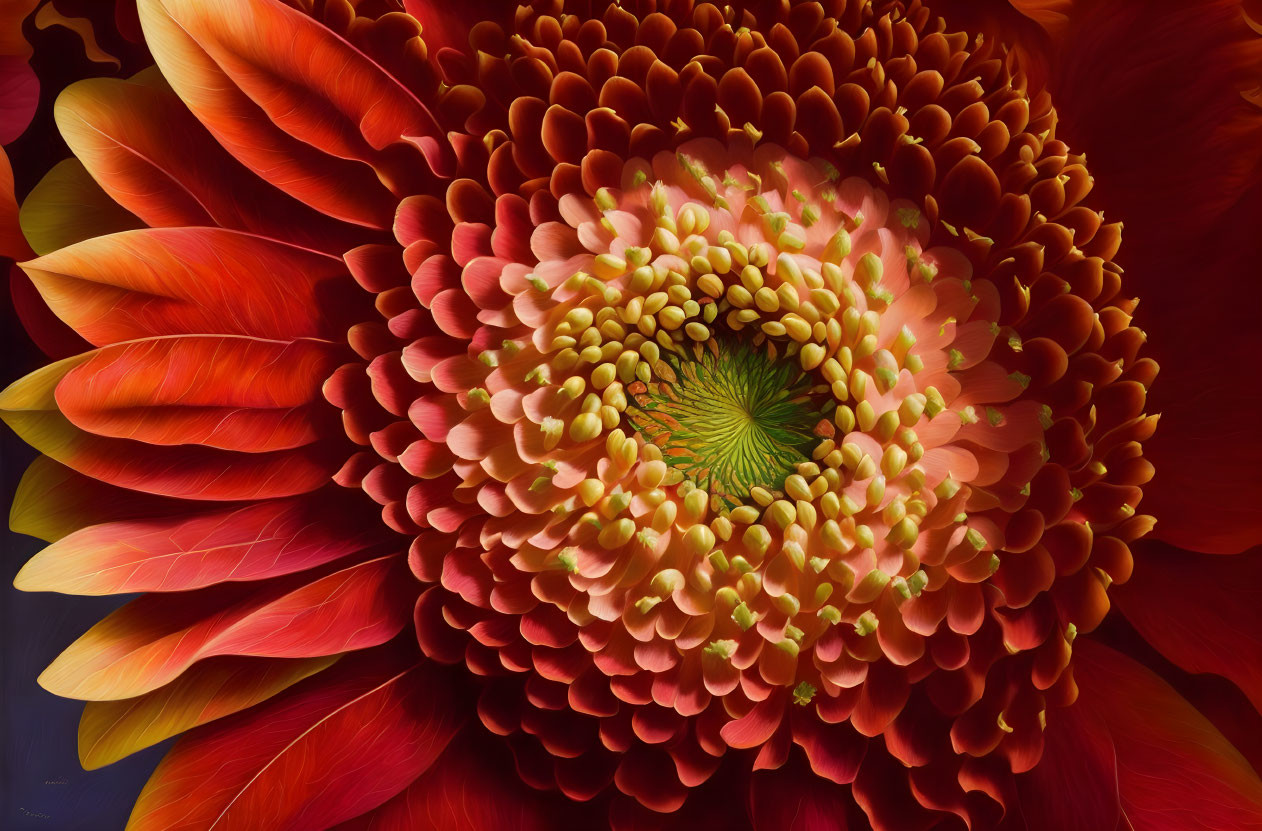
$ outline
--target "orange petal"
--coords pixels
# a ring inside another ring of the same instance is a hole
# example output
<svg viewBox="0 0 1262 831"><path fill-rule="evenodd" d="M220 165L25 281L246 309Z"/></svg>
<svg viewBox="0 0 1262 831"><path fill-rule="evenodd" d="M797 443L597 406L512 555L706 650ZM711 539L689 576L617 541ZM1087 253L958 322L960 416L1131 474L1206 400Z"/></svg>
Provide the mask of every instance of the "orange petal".
<svg viewBox="0 0 1262 831"><path fill-rule="evenodd" d="M58 409L53 392L64 375L93 356L94 352L53 363L19 380L0 393L0 416L26 443L76 471L115 485L154 494L215 501L290 496L314 490L325 484L345 457L339 442L328 442L295 449L245 454L196 445L165 447L124 439L99 437L76 428Z"/></svg>
<svg viewBox="0 0 1262 831"><path fill-rule="evenodd" d="M56 695L89 700L112 700L139 696L170 682L200 659L221 655L246 655L272 657L315 657L377 645L399 633L411 612L405 596L409 589L404 557L392 555L354 565L314 579L310 574L295 575L266 584L229 584L187 593L147 595L112 613L67 648L39 677L40 684Z"/></svg>
<svg viewBox="0 0 1262 831"><path fill-rule="evenodd" d="M59 383L55 394L59 410L77 427L100 436L131 439L157 445L197 444L247 452L287 449L311 443L322 435L333 412L319 391L339 361L330 346L314 341L285 342L238 337L203 336L148 339L103 347L73 369Z"/></svg>
<svg viewBox="0 0 1262 831"><path fill-rule="evenodd" d="M1132 578L1111 592L1114 601L1142 636L1173 662L1191 673L1215 673L1234 681L1262 713L1262 563L1262 550L1228 558L1193 554L1154 542L1142 544Z"/></svg>
<svg viewBox="0 0 1262 831"><path fill-rule="evenodd" d="M1124 815L1132 828L1148 831L1244 831L1255 828L1262 813L1262 780L1240 753L1197 710L1154 673L1119 652L1084 638L1074 644L1076 677L1080 690L1079 704L1106 725L1116 750L1118 784Z"/></svg>
<svg viewBox="0 0 1262 831"><path fill-rule="evenodd" d="M397 173L399 155L384 152L389 145L414 138L433 167L446 176L452 170L454 157L442 131L418 100L365 55L302 12L268 0L239 0L209 3L186 0L141 0L138 7L148 46L172 87L226 149L269 182L330 216L378 228L390 228L396 201L381 183Z"/></svg>
<svg viewBox="0 0 1262 831"><path fill-rule="evenodd" d="M229 581L258 580L317 567L384 541L387 533L359 520L351 505L335 492L330 499L316 495L293 499L272 500L236 508L187 515L136 519L92 525L70 533L30 559L15 578L15 586L24 591L54 591L68 594L91 595L187 590Z"/></svg>
<svg viewBox="0 0 1262 831"><path fill-rule="evenodd" d="M465 711L458 706L449 680L432 662L402 664L375 651L362 656L348 656L332 668L257 707L232 716L178 742L155 771L136 803L127 831L254 831L283 828L292 831L317 831L369 811L402 790L433 763L462 724Z"/></svg>
<svg viewBox="0 0 1262 831"><path fill-rule="evenodd" d="M336 253L347 250L363 238L363 230L336 221L266 184L225 151L194 117L156 71L128 80L97 78L80 81L65 89L56 100L55 115L60 131L75 154L112 198L152 226L217 226L248 231Z"/></svg>
<svg viewBox="0 0 1262 831"><path fill-rule="evenodd" d="M143 227L144 223L115 203L92 178L77 159L60 161L40 180L23 201L17 218L26 241L16 259L25 259L33 254L44 254L90 237ZM89 345L51 311L27 275L15 265L10 271L10 284L15 308L27 334L46 355L58 359L84 351Z"/></svg>
<svg viewBox="0 0 1262 831"><path fill-rule="evenodd" d="M105 702L90 702L86 705L80 722L78 738L79 757L84 769L91 770L102 767L192 728L238 712L268 699L301 680L327 668L337 660L337 655L309 659L285 660L265 660L254 658L213 658L196 665L171 684L136 698Z"/></svg>
<svg viewBox="0 0 1262 831"><path fill-rule="evenodd" d="M82 528L99 523L142 517L154 518L189 511L189 503L118 488L85 476L46 456L40 456L27 468L20 481L10 510L9 525L14 532L52 542Z"/></svg>
<svg viewBox="0 0 1262 831"><path fill-rule="evenodd" d="M90 239L22 264L53 311L92 343L99 345L149 336L176 334L238 334L283 339L306 337L343 338L348 324L367 318L358 312L361 300L340 259L241 232L209 228L139 229Z"/></svg>
<svg viewBox="0 0 1262 831"><path fill-rule="evenodd" d="M42 255L89 238L144 227L145 223L115 202L110 197L92 177L77 158L62 160L50 170L27 196L21 206L19 217L22 232L36 254Z"/></svg>

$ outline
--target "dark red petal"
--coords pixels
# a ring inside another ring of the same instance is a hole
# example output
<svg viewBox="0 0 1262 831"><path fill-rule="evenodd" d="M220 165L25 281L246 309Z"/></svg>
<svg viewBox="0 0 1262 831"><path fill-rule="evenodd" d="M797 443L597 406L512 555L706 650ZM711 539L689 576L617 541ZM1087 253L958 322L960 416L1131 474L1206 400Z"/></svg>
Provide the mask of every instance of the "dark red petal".
<svg viewBox="0 0 1262 831"><path fill-rule="evenodd" d="M9 269L10 297L20 325L26 335L42 353L55 360L71 356L87 350L91 345L52 312L27 274L16 264Z"/></svg>
<svg viewBox="0 0 1262 831"><path fill-rule="evenodd" d="M18 138L26 129L34 116L39 99L40 81L28 63L27 56L15 55L0 55L0 144L8 144Z"/></svg>
<svg viewBox="0 0 1262 831"><path fill-rule="evenodd" d="M18 207L15 196L13 173L7 154L0 148L0 256L12 259L21 259L29 256L30 250L19 226ZM0 86L3 82L3 69L0 65ZM0 113L0 130L3 124L3 113Z"/></svg>
<svg viewBox="0 0 1262 831"><path fill-rule="evenodd" d="M1067 829L1115 829L1121 816L1117 780L1117 761L1108 729L1083 707L1075 706L1049 711L1041 760L1031 771L1017 778L1016 782L1028 831L1063 831Z"/></svg>
<svg viewBox="0 0 1262 831"><path fill-rule="evenodd" d="M1262 435L1241 416L1262 407L1262 391L1242 379L1239 363L1227 356L1256 354L1262 344L1255 313L1262 305L1262 283L1254 278L1262 253L1256 218L1262 214L1262 110L1241 92L1258 88L1258 38L1236 0L1206 0L1192 4L1171 0L1064 4L1070 19L1052 55L1051 87L1062 123L1057 132L1088 155L1097 193L1110 219L1125 222L1125 242L1117 261L1137 278L1133 285L1141 299L1135 322L1147 332L1146 354L1162 367L1149 402L1150 411L1163 413L1160 428L1143 450L1158 472L1145 491L1144 511L1157 517L1156 536L1181 547L1208 553L1237 553L1262 542L1262 527L1252 506L1262 500L1262 479L1254 473L1262 463ZM1212 337L1218 359L1208 359L1187 337ZM1170 205L1186 217L1171 234ZM1214 280L1189 279L1188 274L1222 275Z"/></svg>
<svg viewBox="0 0 1262 831"><path fill-rule="evenodd" d="M795 755L788 764L775 770L758 771L752 775L748 792L749 813L755 831L846 831L850 826L847 822L847 809L852 799L847 788L815 776L801 758Z"/></svg>
<svg viewBox="0 0 1262 831"><path fill-rule="evenodd" d="M541 831L560 827L582 815L556 796L539 792L523 783L504 754L504 746L473 725L461 731L434 765L404 791L374 811L338 826L333 831ZM579 824L571 827L590 827Z"/></svg>
<svg viewBox="0 0 1262 831"><path fill-rule="evenodd" d="M1241 831L1257 829L1262 812L1262 780L1236 749L1198 711L1155 674L1119 652L1083 638L1075 644L1075 674L1080 690L1079 703L1090 715L1106 724L1116 749L1118 780L1123 812L1133 828L1148 831Z"/></svg>
<svg viewBox="0 0 1262 831"><path fill-rule="evenodd" d="M445 47L469 52L470 48L469 37L470 31L477 23L486 20L498 23L507 23L511 21L513 5L502 0L469 0L453 5L437 0L404 0L404 6L407 12L421 22L423 28L422 37L432 55Z"/></svg>
<svg viewBox="0 0 1262 831"><path fill-rule="evenodd" d="M1142 636L1173 662L1191 673L1216 673L1232 680L1247 694L1256 707L1262 712L1262 550L1227 558L1192 554L1153 541L1139 546L1136 567L1130 580L1112 590L1113 601Z"/></svg>

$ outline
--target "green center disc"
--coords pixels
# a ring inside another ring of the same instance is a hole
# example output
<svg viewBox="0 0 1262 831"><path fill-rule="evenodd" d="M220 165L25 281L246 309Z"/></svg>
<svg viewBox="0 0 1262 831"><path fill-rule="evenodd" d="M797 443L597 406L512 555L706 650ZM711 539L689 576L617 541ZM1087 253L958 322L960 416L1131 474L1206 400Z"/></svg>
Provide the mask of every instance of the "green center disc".
<svg viewBox="0 0 1262 831"><path fill-rule="evenodd" d="M730 503L745 499L753 486L777 491L799 463L809 461L809 453L819 440L812 430L821 418L810 391L812 381L791 357L775 359L741 341L721 340L696 349L695 356L670 355L664 359L675 377L666 376L635 397L627 411L630 422L646 439L661 447L665 461L683 473L693 483Z"/></svg>

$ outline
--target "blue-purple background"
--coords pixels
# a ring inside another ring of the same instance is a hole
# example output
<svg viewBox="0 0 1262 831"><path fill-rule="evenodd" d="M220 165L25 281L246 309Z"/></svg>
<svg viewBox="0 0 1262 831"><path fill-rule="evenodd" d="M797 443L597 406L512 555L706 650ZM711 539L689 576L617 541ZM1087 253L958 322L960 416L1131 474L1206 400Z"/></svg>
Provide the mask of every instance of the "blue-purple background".
<svg viewBox="0 0 1262 831"><path fill-rule="evenodd" d="M0 424L0 521L0 589L0 808L1 831L122 831L136 796L167 745L152 749L95 772L85 772L78 763L76 736L81 703L57 698L37 686L36 677L61 650L126 598L74 598L52 594L27 594L12 588L12 579L24 562L44 544L38 540L8 532L7 513L16 485L35 453ZM35 118L21 138L5 147L12 164L17 195L21 199L52 165L71 154L57 133L52 116L53 101L62 88L75 79L115 73L113 65L88 61L78 35L59 25L40 30L28 18L23 32L36 49L30 65L41 79L41 95ZM93 0L59 0L58 7L66 15L92 17L101 48L123 60L117 74L127 76L150 62L142 48L124 41L107 25L113 18L112 5ZM6 297L0 297L0 388L47 362L24 334ZM8 261L0 259L0 278L8 274Z"/></svg>
<svg viewBox="0 0 1262 831"><path fill-rule="evenodd" d="M47 593L29 594L12 589L12 579L22 564L43 545L41 541L9 532L5 527L0 555L3 565L0 583L0 742L0 829L7 831L112 831L123 828L136 795L164 751L166 743L97 771L83 771L77 757L76 733L82 703L58 698L40 688L35 679L54 657L92 624L122 602L123 598L75 598ZM35 454L5 428L0 428L0 478L3 484L2 509L5 515L23 470ZM38 361L33 355L23 361L21 351L5 350L3 384L16 377L27 360ZM6 341L14 330L5 325Z"/></svg>

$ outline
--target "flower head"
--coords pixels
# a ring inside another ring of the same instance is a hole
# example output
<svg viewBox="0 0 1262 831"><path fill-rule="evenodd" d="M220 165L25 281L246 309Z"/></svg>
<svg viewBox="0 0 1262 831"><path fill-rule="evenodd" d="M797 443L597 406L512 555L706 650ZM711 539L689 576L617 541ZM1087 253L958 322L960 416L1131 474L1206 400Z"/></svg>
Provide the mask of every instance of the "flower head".
<svg viewBox="0 0 1262 831"><path fill-rule="evenodd" d="M51 248L23 266L50 307L96 348L31 374L0 395L10 425L44 453L18 499L126 506L102 521L73 522L18 575L19 587L91 594L149 591L90 630L40 677L50 691L87 700L84 761L103 763L190 727L141 795L130 828L330 827L344 821L404 823L415 805L445 804L452 784L432 763L441 753L455 771L503 735L526 785L560 794L565 822L660 823L706 814L777 828L798 802L843 828L846 816L875 828L1000 827L1051 792L1035 771L1072 753L1048 735L1085 735L1075 655L1135 568L1130 547L1154 526L1137 508L1153 469L1142 453L1157 424L1145 401L1156 372L1117 264L1121 225L1103 221L1085 158L1056 137L1056 111L1000 39L961 32L923 2L524 4L462 30L427 6L410 15L351 5L140 1L145 37L163 74L72 86L58 104L63 135L103 190L132 214L130 229ZM160 730L113 726L191 698ZM749 793L749 811L710 807L731 781ZM319 775L296 770L310 754L330 754ZM1087 646L1088 675L1106 673L1100 647ZM204 782L207 759L232 763ZM186 145L207 163L181 161Z"/></svg>

